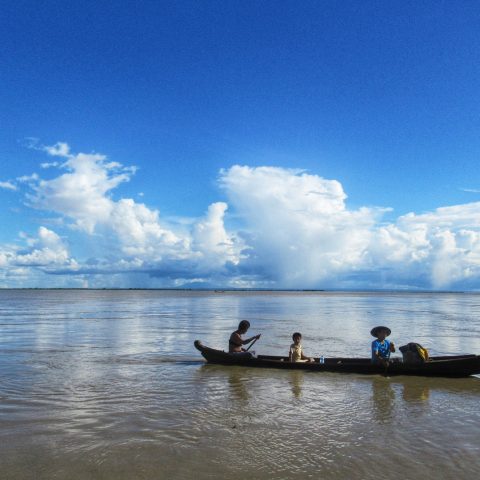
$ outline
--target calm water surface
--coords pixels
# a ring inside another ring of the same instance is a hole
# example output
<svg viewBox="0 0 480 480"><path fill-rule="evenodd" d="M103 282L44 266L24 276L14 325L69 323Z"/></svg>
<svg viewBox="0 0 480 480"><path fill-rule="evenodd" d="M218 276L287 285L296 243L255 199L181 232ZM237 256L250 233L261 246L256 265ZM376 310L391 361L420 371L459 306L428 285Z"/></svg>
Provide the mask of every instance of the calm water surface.
<svg viewBox="0 0 480 480"><path fill-rule="evenodd" d="M304 349L308 355L369 356L370 329L377 324L388 324L397 346L413 340L425 345L433 354L480 353L480 294L281 293L140 291L30 291L0 290L0 477L4 479L285 479L296 478L365 479L376 478L471 479L480 476L480 378L456 379L394 378L253 369L205 365L192 345L197 337L208 345L226 348L228 336L242 318L252 321L251 334L263 333L255 348L258 353L287 353L293 331L302 331Z"/></svg>

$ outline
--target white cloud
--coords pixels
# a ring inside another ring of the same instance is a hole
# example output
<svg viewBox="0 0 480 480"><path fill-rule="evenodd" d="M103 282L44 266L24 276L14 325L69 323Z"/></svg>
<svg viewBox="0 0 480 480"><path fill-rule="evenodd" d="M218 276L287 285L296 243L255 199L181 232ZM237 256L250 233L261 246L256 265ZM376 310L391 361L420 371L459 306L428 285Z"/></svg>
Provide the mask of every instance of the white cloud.
<svg viewBox="0 0 480 480"><path fill-rule="evenodd" d="M162 228L160 224L158 211L150 209L141 203L137 203L131 199L123 199L118 202L112 202L112 207L107 224L118 240L122 250L127 255L143 257L154 261L161 260L163 255L168 254L175 256L180 256L187 246L184 240L168 229Z"/></svg>
<svg viewBox="0 0 480 480"><path fill-rule="evenodd" d="M49 154L49 155L53 156L57 156L66 158L70 158L71 157L70 152L70 148L68 144L63 142L57 142L55 145L51 146L43 146L40 148Z"/></svg>
<svg viewBox="0 0 480 480"><path fill-rule="evenodd" d="M50 267L61 267L76 268L76 261L70 258L69 252L67 247L59 236L54 232L45 227L41 226L38 230L37 237L31 238L25 238L28 247L24 250L17 246L3 246L0 250L0 268L13 267L40 267L47 269Z"/></svg>
<svg viewBox="0 0 480 480"><path fill-rule="evenodd" d="M181 224L176 231L162 224L158 211L126 197L117 201L112 198L112 191L123 182L128 181L135 172L135 167L125 167L117 162L108 161L103 154L71 154L68 145L59 142L54 146L41 149L53 155L68 156L67 161L57 167L66 172L48 180L41 179L38 175L26 176L22 179L32 190L27 196L30 207L51 212L69 220L72 228L89 236L95 236L109 248L103 253L109 260L102 259L81 267L82 271L106 272L112 270L129 272L144 271L156 276L169 276L172 271L190 278L194 270L208 276L216 274L216 270L228 262L238 263L240 246L234 246L234 239L226 233L223 223L224 214L227 207L223 202L210 205L206 216L187 228Z"/></svg>
<svg viewBox="0 0 480 480"><path fill-rule="evenodd" d="M17 186L9 181L0 181L0 189L3 189L15 191L17 190Z"/></svg>
<svg viewBox="0 0 480 480"><path fill-rule="evenodd" d="M39 178L38 174L34 173L30 175L25 175L18 177L17 176L17 181L22 182L20 183L25 183L27 184L36 182Z"/></svg>
<svg viewBox="0 0 480 480"><path fill-rule="evenodd" d="M343 272L360 267L371 238L374 222L380 211L364 208L355 211L347 210L345 203L346 196L340 183L303 172L272 167L262 167L256 168L235 166L221 172L220 182L236 212L240 215L250 233L249 238L250 254L244 264L250 264L248 268L259 272L286 287L302 286L306 287L318 285L320 281L335 277Z"/></svg>
<svg viewBox="0 0 480 480"><path fill-rule="evenodd" d="M388 224L381 223L383 208L348 209L347 197L340 182L299 170L270 167L233 166L220 172L219 184L228 201L210 204L203 217L195 219L179 218L162 219L158 210L128 198L114 199L114 191L123 183L131 180L137 168L109 161L104 154L73 154L67 143L59 142L55 145L36 148L50 155L65 158L63 163L53 162L47 166L59 169L59 175L44 180L35 174L17 178L19 187L30 189L26 197L30 207L56 215L58 226L69 225L62 234L75 251L88 239L96 245L95 257L74 260L64 239L51 230L41 226L35 237L22 238L27 248L0 246L0 280L7 281L5 272L17 271L16 278L24 278L26 269L66 276L75 274L75 284L136 286L138 281L143 286L221 285L241 287L256 286L280 288L452 288L480 288L480 202L444 207L421 214L409 213Z"/></svg>
<svg viewBox="0 0 480 480"><path fill-rule="evenodd" d="M237 266L240 261L240 254L243 247L243 243L227 232L224 223L224 218L228 205L223 202L217 202L209 206L207 214L204 219L200 219L195 225L193 231L193 239L192 246L193 250L200 253L205 266L209 265L215 268L222 266L228 261Z"/></svg>
<svg viewBox="0 0 480 480"><path fill-rule="evenodd" d="M61 165L61 163L59 162L45 162L40 164L41 168L45 169L53 167L57 167Z"/></svg>
<svg viewBox="0 0 480 480"><path fill-rule="evenodd" d="M381 288L386 281L390 285L429 288L446 288L474 280L480 283L480 202L441 208L419 215L413 213L400 217L395 223L381 225L378 220L385 209L362 208L350 211L345 204L346 196L339 182L325 179L299 171L270 167L255 168L235 166L221 172L220 181L235 211L240 214L249 232L249 256L242 264L244 268L273 280L274 284L289 287L352 287L351 278L355 278L354 287L361 288L362 284L369 287Z"/></svg>
<svg viewBox="0 0 480 480"><path fill-rule="evenodd" d="M34 192L27 197L30 203L34 208L56 212L74 220L77 227L92 234L96 225L105 222L109 219L114 207L113 202L108 196L109 192L123 182L130 180L130 171L126 172L119 166L106 163L106 156L98 154L85 154L81 153L77 155L70 155L67 161L62 166L67 172L51 180L44 180L37 178L32 179L37 182L32 185ZM69 147L61 143L62 147L51 147L51 152L69 152Z"/></svg>
<svg viewBox="0 0 480 480"><path fill-rule="evenodd" d="M439 208L431 212L419 215L413 213L400 217L395 224L377 230L376 240L373 244L371 249L377 257L376 264L387 264L398 269L400 265L411 273L428 277L432 288L447 288L452 285L463 280L468 281L474 278L480 279L480 202Z"/></svg>

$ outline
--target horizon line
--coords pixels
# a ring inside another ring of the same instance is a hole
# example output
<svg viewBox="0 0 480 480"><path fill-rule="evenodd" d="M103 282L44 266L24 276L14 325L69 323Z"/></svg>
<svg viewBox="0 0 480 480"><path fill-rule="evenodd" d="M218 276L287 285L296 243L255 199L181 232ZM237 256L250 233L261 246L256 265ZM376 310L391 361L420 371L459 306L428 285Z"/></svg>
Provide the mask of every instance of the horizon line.
<svg viewBox="0 0 480 480"><path fill-rule="evenodd" d="M0 287L0 291L17 290L73 290L96 291L180 291L225 293L230 292L301 292L324 293L454 293L458 294L463 293L471 294L480 293L480 290L440 290L418 289L323 289L282 288L193 288L163 287L159 288L143 287Z"/></svg>

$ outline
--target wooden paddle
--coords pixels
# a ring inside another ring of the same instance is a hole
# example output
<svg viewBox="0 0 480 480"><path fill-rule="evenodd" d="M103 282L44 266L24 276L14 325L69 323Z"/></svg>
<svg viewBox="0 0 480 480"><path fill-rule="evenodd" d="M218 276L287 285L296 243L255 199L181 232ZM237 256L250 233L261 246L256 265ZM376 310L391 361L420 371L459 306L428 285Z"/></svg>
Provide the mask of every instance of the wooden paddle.
<svg viewBox="0 0 480 480"><path fill-rule="evenodd" d="M257 336L257 339L256 337L245 351L246 352L252 347L259 338Z"/></svg>

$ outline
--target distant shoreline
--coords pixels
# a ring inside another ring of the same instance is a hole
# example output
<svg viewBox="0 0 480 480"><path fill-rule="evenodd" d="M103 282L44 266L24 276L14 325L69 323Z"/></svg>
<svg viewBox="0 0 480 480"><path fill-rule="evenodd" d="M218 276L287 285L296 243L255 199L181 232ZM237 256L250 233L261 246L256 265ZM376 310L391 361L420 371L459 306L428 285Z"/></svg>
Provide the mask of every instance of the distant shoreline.
<svg viewBox="0 0 480 480"><path fill-rule="evenodd" d="M19 290L24 291L111 291L158 291L183 292L239 293L312 293L355 293L402 294L406 293L427 294L479 294L480 291L476 290L469 291L463 290L410 290L376 289L348 290L334 289L330 290L326 289L279 289L245 288L114 288L110 287L106 288L59 287L0 287L0 291L15 291Z"/></svg>

